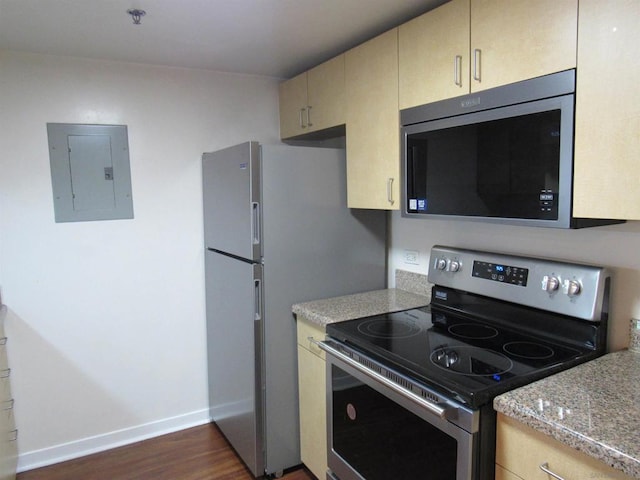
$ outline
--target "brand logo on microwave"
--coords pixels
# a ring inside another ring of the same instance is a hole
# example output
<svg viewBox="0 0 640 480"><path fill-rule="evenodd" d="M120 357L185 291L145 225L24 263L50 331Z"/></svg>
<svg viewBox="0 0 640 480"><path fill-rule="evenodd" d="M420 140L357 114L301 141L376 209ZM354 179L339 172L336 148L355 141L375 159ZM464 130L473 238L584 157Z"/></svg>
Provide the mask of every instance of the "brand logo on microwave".
<svg viewBox="0 0 640 480"><path fill-rule="evenodd" d="M476 97L472 98L466 99L460 101L460 104L462 108L468 108L477 106L481 104L481 100L480 97Z"/></svg>

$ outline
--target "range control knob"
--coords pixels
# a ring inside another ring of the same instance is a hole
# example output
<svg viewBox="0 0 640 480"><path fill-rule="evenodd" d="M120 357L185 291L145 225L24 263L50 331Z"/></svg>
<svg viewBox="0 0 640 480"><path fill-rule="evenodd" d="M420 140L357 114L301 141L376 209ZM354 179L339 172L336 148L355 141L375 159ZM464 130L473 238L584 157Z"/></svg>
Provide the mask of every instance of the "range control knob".
<svg viewBox="0 0 640 480"><path fill-rule="evenodd" d="M550 293L557 291L560 285L560 281L557 277L553 276L547 276L545 275L542 280L542 290L544 290Z"/></svg>
<svg viewBox="0 0 640 480"><path fill-rule="evenodd" d="M450 262L449 269L452 272L458 272L460 269L460 262L456 260L453 260Z"/></svg>
<svg viewBox="0 0 640 480"><path fill-rule="evenodd" d="M580 294L582 289L581 285L578 281L574 280L566 280L563 286L563 290L565 294L566 294L570 297L574 297Z"/></svg>
<svg viewBox="0 0 640 480"><path fill-rule="evenodd" d="M436 269L439 270L444 270L446 269L447 263L446 259L442 258L440 258L436 260L435 265Z"/></svg>

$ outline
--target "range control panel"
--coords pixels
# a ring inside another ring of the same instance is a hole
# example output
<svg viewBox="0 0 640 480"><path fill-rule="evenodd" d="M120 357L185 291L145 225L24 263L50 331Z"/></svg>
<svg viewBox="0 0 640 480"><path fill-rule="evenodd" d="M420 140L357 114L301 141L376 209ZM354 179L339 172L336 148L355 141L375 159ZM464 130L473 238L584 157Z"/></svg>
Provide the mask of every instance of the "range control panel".
<svg viewBox="0 0 640 480"><path fill-rule="evenodd" d="M611 274L603 267L572 263L550 259L545 259L513 255L508 255L442 246L434 246L431 251L428 278L431 283L532 307L550 311L592 321L600 321Z"/></svg>

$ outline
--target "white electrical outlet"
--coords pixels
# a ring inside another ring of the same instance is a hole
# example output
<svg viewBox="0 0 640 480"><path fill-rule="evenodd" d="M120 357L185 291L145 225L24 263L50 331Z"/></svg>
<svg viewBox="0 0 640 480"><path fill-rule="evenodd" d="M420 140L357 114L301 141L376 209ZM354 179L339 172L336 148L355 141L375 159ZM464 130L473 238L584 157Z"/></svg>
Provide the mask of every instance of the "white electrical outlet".
<svg viewBox="0 0 640 480"><path fill-rule="evenodd" d="M404 250L404 264L418 265L420 264L419 255L419 251L411 250Z"/></svg>

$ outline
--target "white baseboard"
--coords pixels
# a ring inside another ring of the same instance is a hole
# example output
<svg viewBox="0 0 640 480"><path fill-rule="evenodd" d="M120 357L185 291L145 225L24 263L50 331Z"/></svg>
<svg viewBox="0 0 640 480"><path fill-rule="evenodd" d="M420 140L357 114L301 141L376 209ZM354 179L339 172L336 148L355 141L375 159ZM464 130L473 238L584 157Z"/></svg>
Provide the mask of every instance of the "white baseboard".
<svg viewBox="0 0 640 480"><path fill-rule="evenodd" d="M207 408L174 417L111 432L29 452L19 453L17 471L19 472L26 471L99 452L192 427L205 424L210 422L209 409Z"/></svg>

